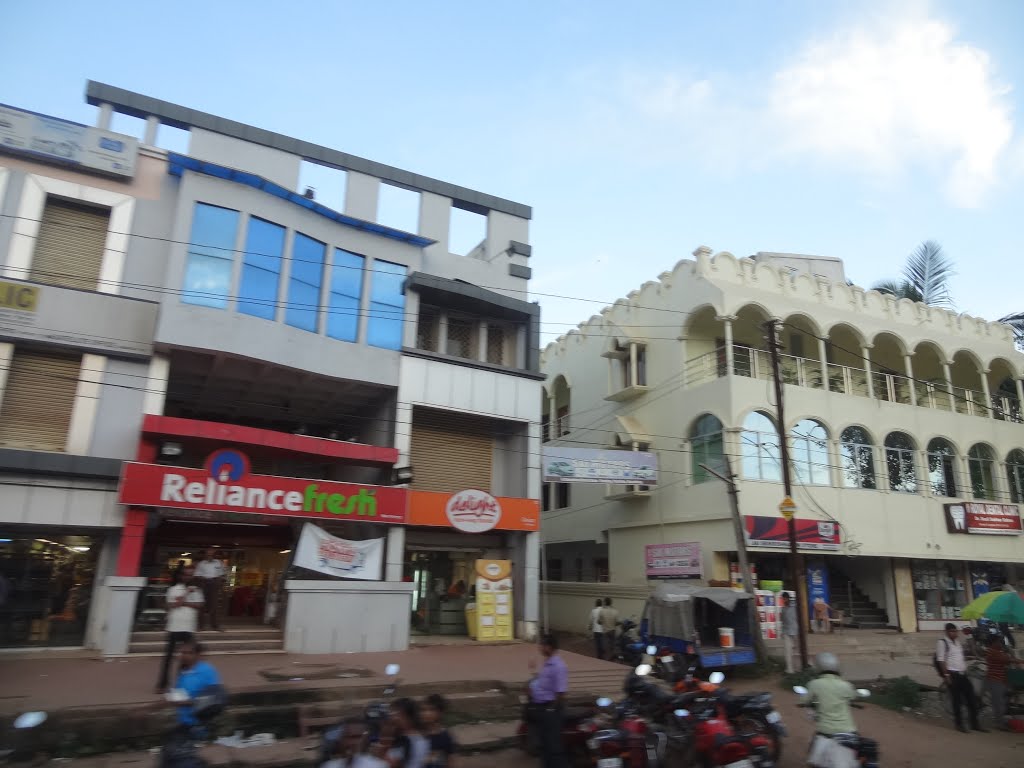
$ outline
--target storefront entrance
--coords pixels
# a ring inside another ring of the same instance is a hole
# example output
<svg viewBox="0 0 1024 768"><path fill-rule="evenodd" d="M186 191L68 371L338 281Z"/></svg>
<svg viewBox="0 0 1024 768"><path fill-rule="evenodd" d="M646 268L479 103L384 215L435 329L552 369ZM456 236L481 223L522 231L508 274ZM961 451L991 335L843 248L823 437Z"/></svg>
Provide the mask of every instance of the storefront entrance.
<svg viewBox="0 0 1024 768"><path fill-rule="evenodd" d="M475 563L482 552L476 551L414 551L408 552L404 578L414 584L411 631L415 635L436 635L463 636L467 635L465 612L466 604L473 599L472 586Z"/></svg>
<svg viewBox="0 0 1024 768"><path fill-rule="evenodd" d="M84 644L98 558L103 539L99 536L58 534L53 529L17 527L4 530L0 535L0 647L78 647Z"/></svg>

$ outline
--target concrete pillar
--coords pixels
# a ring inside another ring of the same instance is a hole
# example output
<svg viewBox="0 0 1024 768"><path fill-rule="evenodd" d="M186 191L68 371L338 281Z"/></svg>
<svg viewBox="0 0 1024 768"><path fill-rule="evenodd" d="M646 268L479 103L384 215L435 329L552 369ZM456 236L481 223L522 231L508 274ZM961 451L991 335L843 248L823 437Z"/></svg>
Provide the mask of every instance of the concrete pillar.
<svg viewBox="0 0 1024 768"><path fill-rule="evenodd" d="M388 528L386 547L385 581L392 582L402 582L404 572L405 527L396 525Z"/></svg>
<svg viewBox="0 0 1024 768"><path fill-rule="evenodd" d="M527 364L527 348L528 342L526 325L521 324L516 326L516 335L514 364L516 368L525 369Z"/></svg>
<svg viewBox="0 0 1024 768"><path fill-rule="evenodd" d="M1021 407L1024 408L1024 382L1019 378L1014 380L1018 401Z"/></svg>
<svg viewBox="0 0 1024 768"><path fill-rule="evenodd" d="M680 371L681 385L680 383L681 388L686 388L688 384L687 377L688 364L687 355L687 336L680 336L678 339L680 343L680 359L681 367Z"/></svg>
<svg viewBox="0 0 1024 768"><path fill-rule="evenodd" d="M988 377L989 370L985 369L979 369L984 399L984 415L991 419L994 419L994 411L989 382Z"/></svg>
<svg viewBox="0 0 1024 768"><path fill-rule="evenodd" d="M448 324L448 318L447 313L443 310L439 313L438 326L438 339L436 352L443 354L447 354Z"/></svg>
<svg viewBox="0 0 1024 768"><path fill-rule="evenodd" d="M141 577L127 577L111 576L106 579L105 586L109 593L106 601L107 611L105 629L103 636L102 650L105 655L125 655L129 649L131 632L134 624L136 604L139 592L146 586L148 579Z"/></svg>
<svg viewBox="0 0 1024 768"><path fill-rule="evenodd" d="M524 578L524 595L522 625L520 635L520 639L531 641L537 637L537 626L540 619L540 532L530 532L525 534L524 553L525 557Z"/></svg>
<svg viewBox="0 0 1024 768"><path fill-rule="evenodd" d="M875 398L873 377L870 356L870 347L863 344L861 348L864 368L867 378L867 388L868 398Z"/></svg>
<svg viewBox="0 0 1024 768"><path fill-rule="evenodd" d="M818 350L820 362L822 369L822 388L826 391L830 391L827 351L827 340L824 338L818 338Z"/></svg>
<svg viewBox="0 0 1024 768"><path fill-rule="evenodd" d="M452 200L429 192L421 192L418 227L418 235L437 241L436 245L428 247L428 251L436 250L442 253L450 253L450 233Z"/></svg>
<svg viewBox="0 0 1024 768"><path fill-rule="evenodd" d="M346 175L345 214L367 221L375 222L378 216L380 188L381 181L377 178L349 170Z"/></svg>
<svg viewBox="0 0 1024 768"><path fill-rule="evenodd" d="M628 362L630 375L629 378L629 382L631 386L636 386L638 382L638 358L637 345L631 341L629 344L629 353Z"/></svg>
<svg viewBox="0 0 1024 768"><path fill-rule="evenodd" d="M723 323L724 329L724 334L726 350L726 356L727 376L731 376L735 373L734 359L733 336L732 317L728 316L720 318Z"/></svg>
<svg viewBox="0 0 1024 768"><path fill-rule="evenodd" d="M917 631L916 605L910 561L902 558L892 560L893 577L898 615L898 625L901 633L912 633ZM891 622L893 617L889 617Z"/></svg>
<svg viewBox="0 0 1024 768"><path fill-rule="evenodd" d="M375 259L367 258L364 262L364 270L362 275L359 314L357 318L357 339L359 344L365 345L368 332L368 325L372 319L371 310L371 295L375 264ZM324 282L329 295L331 274L327 271ZM411 328L415 333L415 323L403 322L403 330ZM330 298L326 298L323 305L326 306ZM409 309L407 305L403 312L408 313ZM405 314L403 319L407 318L409 314Z"/></svg>
<svg viewBox="0 0 1024 768"><path fill-rule="evenodd" d="M101 130L108 131L110 130L113 112L113 106L108 103L100 103L96 127Z"/></svg>
<svg viewBox="0 0 1024 768"><path fill-rule="evenodd" d="M143 412L147 415L163 415L164 406L169 378L169 357L161 354L154 354L150 361L147 377L143 405Z"/></svg>
<svg viewBox="0 0 1024 768"><path fill-rule="evenodd" d="M158 133L160 122L159 118L151 115L146 118L145 133L144 132L143 144L150 146L157 146Z"/></svg>
<svg viewBox="0 0 1024 768"><path fill-rule="evenodd" d="M910 391L910 401L912 406L917 406L917 397L912 362L912 358L910 354L905 354L904 358L906 375L909 380L908 384Z"/></svg>
<svg viewBox="0 0 1024 768"><path fill-rule="evenodd" d="M477 360L481 362L487 362L488 331L488 324L484 319L478 322L478 339Z"/></svg>

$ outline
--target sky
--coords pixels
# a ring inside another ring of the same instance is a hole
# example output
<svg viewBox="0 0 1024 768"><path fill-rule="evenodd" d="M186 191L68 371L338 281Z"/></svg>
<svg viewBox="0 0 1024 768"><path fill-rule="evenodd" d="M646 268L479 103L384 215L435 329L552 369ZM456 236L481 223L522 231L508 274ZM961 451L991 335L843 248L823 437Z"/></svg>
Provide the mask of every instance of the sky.
<svg viewBox="0 0 1024 768"><path fill-rule="evenodd" d="M90 124L97 111L84 103L85 82L90 78L531 205L533 296L542 303L542 346L704 245L743 257L763 250L842 257L849 278L862 285L897 276L903 260L922 240L937 239L958 266L951 287L957 310L992 319L1024 308L1018 270L1024 250L1024 114L1021 92L1024 82L1024 4L1015 0L918 1L735 0L614 3L597 0L519 0L515 2L234 2L139 3L107 0L98 14L71 0L9 3L0 26L0 53L7 75L0 86L0 102ZM399 226L416 218L407 199L398 191L383 200L382 220ZM474 244L482 230L471 214L456 222L455 242ZM307 179L328 206L341 195L328 178L311 171ZM119 117L114 128L141 135L137 121ZM160 141L177 150L181 137L163 128Z"/></svg>

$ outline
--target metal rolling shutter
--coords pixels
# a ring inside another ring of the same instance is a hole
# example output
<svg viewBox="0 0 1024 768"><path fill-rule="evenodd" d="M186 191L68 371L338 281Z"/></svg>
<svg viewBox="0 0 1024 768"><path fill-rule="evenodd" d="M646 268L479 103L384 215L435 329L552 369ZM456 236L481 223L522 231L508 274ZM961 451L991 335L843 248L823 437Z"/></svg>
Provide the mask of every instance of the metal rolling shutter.
<svg viewBox="0 0 1024 768"><path fill-rule="evenodd" d="M413 418L411 441L411 462L414 474L413 488L424 491L455 492L471 488L491 491L494 439L485 422L456 413L446 413L416 409Z"/></svg>
<svg viewBox="0 0 1024 768"><path fill-rule="evenodd" d="M30 279L42 283L86 290L97 290L109 224L110 210L88 207L51 197L46 200L32 261Z"/></svg>
<svg viewBox="0 0 1024 768"><path fill-rule="evenodd" d="M6 382L0 403L0 446L36 450L65 451L81 366L81 356L71 357L16 348L12 356Z"/></svg>

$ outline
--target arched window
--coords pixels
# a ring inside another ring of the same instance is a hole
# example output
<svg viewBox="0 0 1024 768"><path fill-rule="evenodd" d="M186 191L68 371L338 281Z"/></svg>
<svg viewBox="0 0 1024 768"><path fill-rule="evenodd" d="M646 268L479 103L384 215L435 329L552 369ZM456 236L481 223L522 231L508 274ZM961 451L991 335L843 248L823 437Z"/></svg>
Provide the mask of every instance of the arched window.
<svg viewBox="0 0 1024 768"><path fill-rule="evenodd" d="M799 482L812 485L831 485L828 448L828 435L824 426L818 421L811 419L803 419L794 426L790 434L793 466Z"/></svg>
<svg viewBox="0 0 1024 768"><path fill-rule="evenodd" d="M969 471L974 499L995 500L996 496L995 487L995 458L992 449L985 445L978 443L971 448L968 455Z"/></svg>
<svg viewBox="0 0 1024 768"><path fill-rule="evenodd" d="M849 488L876 489L876 480L873 443L870 436L865 428L858 426L851 426L844 430L840 437L840 448L843 486Z"/></svg>
<svg viewBox="0 0 1024 768"><path fill-rule="evenodd" d="M956 497L958 492L956 477L956 451L950 442L942 438L934 438L929 442L927 450L928 473L931 490L934 495L948 497Z"/></svg>
<svg viewBox="0 0 1024 768"><path fill-rule="evenodd" d="M1024 452L1020 449L1014 449L1007 455L1006 462L1006 467L1007 477L1011 501L1018 504L1024 503Z"/></svg>
<svg viewBox="0 0 1024 768"><path fill-rule="evenodd" d="M745 419L741 435L742 461L742 475L747 479L779 482L781 478L781 463L779 457L779 442L775 424L767 414L756 410Z"/></svg>
<svg viewBox="0 0 1024 768"><path fill-rule="evenodd" d="M690 444L692 460L692 472L694 483L702 483L712 478L711 474L700 466L703 464L713 469L721 469L724 465L723 426L720 420L712 414L704 414L696 420L690 434Z"/></svg>
<svg viewBox="0 0 1024 768"><path fill-rule="evenodd" d="M903 432L892 432L885 438L885 450L890 489L897 492L917 493L916 463L914 457L915 447L913 440Z"/></svg>

